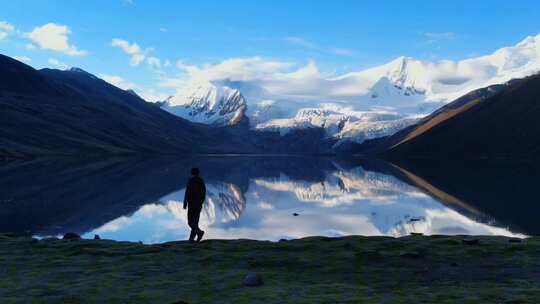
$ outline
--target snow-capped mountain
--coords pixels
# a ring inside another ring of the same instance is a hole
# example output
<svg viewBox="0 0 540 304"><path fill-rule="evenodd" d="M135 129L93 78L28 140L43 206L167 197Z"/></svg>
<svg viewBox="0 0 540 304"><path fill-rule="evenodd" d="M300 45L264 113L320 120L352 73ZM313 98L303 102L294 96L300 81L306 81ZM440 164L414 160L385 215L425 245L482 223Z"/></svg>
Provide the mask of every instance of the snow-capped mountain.
<svg viewBox="0 0 540 304"><path fill-rule="evenodd" d="M217 125L229 125L239 121L244 115L249 118L251 129L278 131L283 135L294 129L320 127L325 128L327 136L361 142L367 139L392 134L443 105L473 90L495 84L504 83L512 79L525 77L540 71L540 35L526 38L514 46L502 48L489 55L457 61L446 60L432 61L419 60L408 57L400 57L386 64L361 71L330 77L320 74L313 62L297 71L251 80L218 80L193 82L179 91L179 95L166 102L164 109L185 118L198 122Z"/></svg>
<svg viewBox="0 0 540 304"><path fill-rule="evenodd" d="M192 121L206 124L222 126L225 125L233 125L239 122L244 116L247 106L246 101L238 89L233 89L227 86L218 85L205 81L194 82L179 95L173 96L164 101L162 108L178 116Z"/></svg>

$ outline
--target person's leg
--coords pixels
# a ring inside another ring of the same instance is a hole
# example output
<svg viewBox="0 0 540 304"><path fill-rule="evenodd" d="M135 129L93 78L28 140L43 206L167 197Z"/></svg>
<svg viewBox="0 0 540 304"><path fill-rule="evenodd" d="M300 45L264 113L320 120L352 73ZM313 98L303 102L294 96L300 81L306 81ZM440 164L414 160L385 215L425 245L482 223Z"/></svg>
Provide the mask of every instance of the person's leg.
<svg viewBox="0 0 540 304"><path fill-rule="evenodd" d="M196 210L193 210L193 208L188 208L188 225L191 229L190 238L189 236L189 241L193 241L195 240L195 236L198 235L198 219L196 215Z"/></svg>
<svg viewBox="0 0 540 304"><path fill-rule="evenodd" d="M198 209L197 212L195 220L195 224L197 228L197 242L199 242L202 238L204 234L204 231L200 229L198 225L200 217L200 213L202 210L202 205L201 208Z"/></svg>

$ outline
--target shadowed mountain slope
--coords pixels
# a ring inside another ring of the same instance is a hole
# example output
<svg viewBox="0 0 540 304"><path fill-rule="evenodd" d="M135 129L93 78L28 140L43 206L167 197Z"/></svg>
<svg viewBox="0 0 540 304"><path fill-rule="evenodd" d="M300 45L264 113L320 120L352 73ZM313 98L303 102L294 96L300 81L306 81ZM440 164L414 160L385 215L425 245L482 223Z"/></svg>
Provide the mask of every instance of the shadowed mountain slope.
<svg viewBox="0 0 540 304"><path fill-rule="evenodd" d="M367 142L359 148L360 152L366 154L377 154L390 159L414 158L451 159L509 158L537 158L540 154L540 79L540 75L536 75L527 78L511 81L503 85L497 85L474 91L441 108L423 119L418 123L391 136Z"/></svg>
<svg viewBox="0 0 540 304"><path fill-rule="evenodd" d="M255 146L234 136L235 130L215 129L192 123L172 115L145 101L136 95L118 88L80 69L74 69L63 71L50 69L36 70L7 56L0 55L0 156L9 157L23 157L53 155L74 155L81 156L105 154L162 154L195 153L236 153L256 150Z"/></svg>

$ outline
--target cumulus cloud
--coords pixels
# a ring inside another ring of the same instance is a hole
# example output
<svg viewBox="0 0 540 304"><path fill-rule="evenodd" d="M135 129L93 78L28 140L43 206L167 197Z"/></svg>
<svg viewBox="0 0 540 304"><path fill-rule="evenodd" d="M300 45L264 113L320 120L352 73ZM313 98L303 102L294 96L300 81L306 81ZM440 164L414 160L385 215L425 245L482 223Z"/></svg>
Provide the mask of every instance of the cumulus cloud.
<svg viewBox="0 0 540 304"><path fill-rule="evenodd" d="M14 29L14 26L11 24L5 21L0 21L0 40L2 40L6 38L9 34L10 31L11 33Z"/></svg>
<svg viewBox="0 0 540 304"><path fill-rule="evenodd" d="M5 21L0 21L0 30L9 31L10 31L14 30L14 26L11 24Z"/></svg>
<svg viewBox="0 0 540 304"><path fill-rule="evenodd" d="M48 60L48 64L53 67L56 68L62 69L66 69L69 67L66 64L54 58L49 58Z"/></svg>
<svg viewBox="0 0 540 304"><path fill-rule="evenodd" d="M143 89L139 91L138 90L139 95L144 99L147 101L153 102L158 101L163 101L169 97L170 97L170 94L159 92L153 89Z"/></svg>
<svg viewBox="0 0 540 304"><path fill-rule="evenodd" d="M115 86L121 89L126 90L131 90L136 91L136 93L146 101L152 101L152 102L165 100L170 94L159 92L153 89L149 89L138 85L120 76L116 75L103 74L99 74L98 77Z"/></svg>
<svg viewBox="0 0 540 304"><path fill-rule="evenodd" d="M32 62L31 61L31 58L30 58L26 56L14 56L13 58L21 62L28 63Z"/></svg>
<svg viewBox="0 0 540 304"><path fill-rule="evenodd" d="M161 62L159 58L153 57L149 57L147 58L147 62L151 67L160 68L161 66Z"/></svg>
<svg viewBox="0 0 540 304"><path fill-rule="evenodd" d="M97 75L102 79L111 84L115 86L124 90L132 89L136 89L136 85L134 83L127 80L122 77L115 75L101 74Z"/></svg>
<svg viewBox="0 0 540 304"><path fill-rule="evenodd" d="M348 107L355 111L364 111L373 109L393 111L401 107L411 109L418 104L426 101L441 102L450 101L472 90L497 83L503 83L513 78L521 78L537 71L536 65L537 43L540 36L525 39L515 46L503 48L489 55L457 61L449 60L417 60L406 57L400 57L386 64L367 69L341 74L321 72L314 61L303 64L257 56L251 57L229 58L217 63L196 65L185 61L177 61L176 66L180 72L172 77L161 75L158 86L175 89L179 95L196 85L200 85L199 81L206 81L239 89L250 103L256 104L265 100L272 100L284 106L287 110L295 107L316 106L337 105L337 109ZM387 89L393 82L405 86L411 86L424 93L411 96L405 94L399 97L373 99L373 93L395 94ZM317 46L299 38L290 37L289 41L305 47ZM426 33L431 37L455 37L452 33ZM399 75L406 75L405 79Z"/></svg>
<svg viewBox="0 0 540 304"><path fill-rule="evenodd" d="M179 60L176 65L178 69L188 73L191 78L201 78L209 80L221 80L225 79L234 80L247 80L258 79L268 77L289 68L293 66L293 64L289 62L271 60L256 56L257 57L233 58L228 59L216 64L206 64L202 66L198 66L186 64Z"/></svg>
<svg viewBox="0 0 540 304"><path fill-rule="evenodd" d="M146 59L146 54L151 50L144 50L136 43L131 44L127 41L123 39L115 38L111 41L111 46L120 48L123 52L131 56L130 61L130 66L137 66Z"/></svg>
<svg viewBox="0 0 540 304"><path fill-rule="evenodd" d="M302 97L302 99L323 99L329 96L339 96L356 83L352 83L348 80L334 80L331 75L321 73L313 60L302 66L290 62L273 60L261 57L249 57L245 58L231 58L215 64L207 64L200 66L187 64L182 61L177 62L176 67L185 73L184 77L163 78L160 85L164 87L175 87L181 90L192 82L203 81L225 81L243 85L261 88L268 93L274 96L287 97ZM354 92L358 93L358 88L354 86ZM270 95L265 97L272 98Z"/></svg>
<svg viewBox="0 0 540 304"><path fill-rule="evenodd" d="M41 48L60 52L72 56L85 56L89 53L84 50L80 50L74 45L69 43L69 35L71 32L67 26L53 23L49 23L39 27L36 27L30 32L26 34L27 37Z"/></svg>

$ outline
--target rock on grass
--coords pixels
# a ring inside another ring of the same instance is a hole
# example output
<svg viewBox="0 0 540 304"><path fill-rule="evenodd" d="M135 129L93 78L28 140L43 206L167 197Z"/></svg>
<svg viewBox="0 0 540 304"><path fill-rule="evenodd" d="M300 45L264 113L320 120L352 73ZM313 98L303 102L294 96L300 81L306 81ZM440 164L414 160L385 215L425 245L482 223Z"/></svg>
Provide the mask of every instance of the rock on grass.
<svg viewBox="0 0 540 304"><path fill-rule="evenodd" d="M262 286L264 283L261 275L260 275L256 273L249 273L244 279L242 283L244 286L251 287L255 287Z"/></svg>

